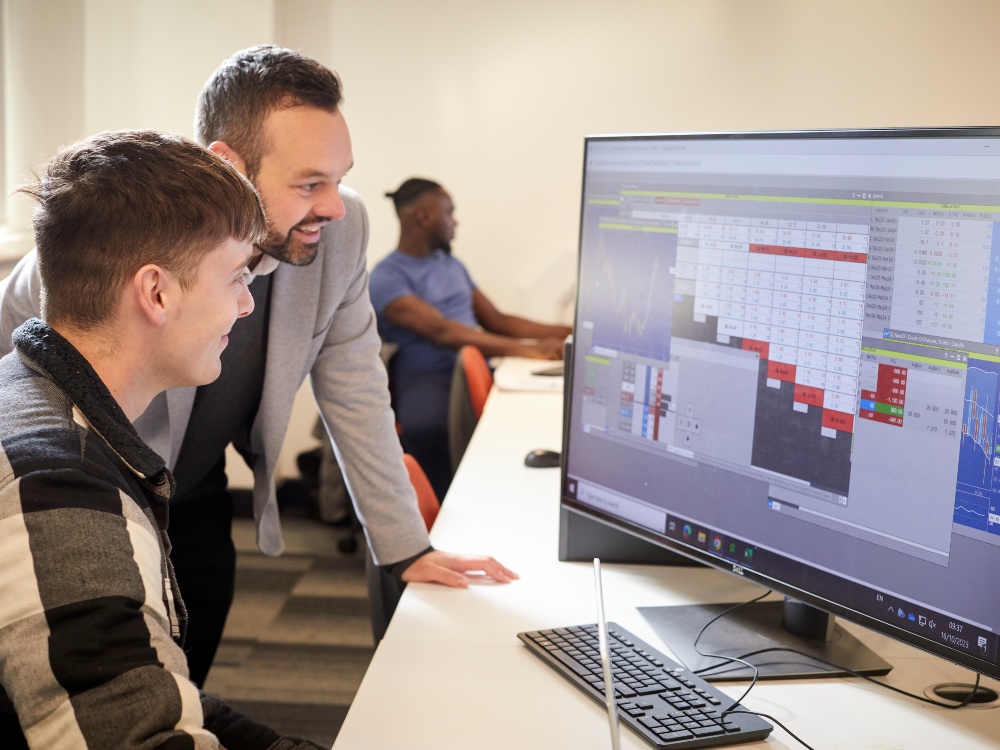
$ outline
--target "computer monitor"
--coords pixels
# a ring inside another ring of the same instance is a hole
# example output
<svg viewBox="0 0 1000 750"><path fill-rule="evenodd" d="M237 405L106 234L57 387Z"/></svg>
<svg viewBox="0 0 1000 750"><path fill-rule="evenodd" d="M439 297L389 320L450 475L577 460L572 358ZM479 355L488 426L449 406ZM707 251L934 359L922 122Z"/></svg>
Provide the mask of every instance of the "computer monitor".
<svg viewBox="0 0 1000 750"><path fill-rule="evenodd" d="M585 139L577 301L564 446L562 508L775 589L793 600L782 612L759 616L787 620L804 605L848 619L998 679L1000 526L1000 127L593 136ZM722 632L712 649L742 650ZM675 652L689 645L693 632L667 642ZM820 624L824 636L839 644L847 635ZM861 668L878 674L890 668L877 659Z"/></svg>

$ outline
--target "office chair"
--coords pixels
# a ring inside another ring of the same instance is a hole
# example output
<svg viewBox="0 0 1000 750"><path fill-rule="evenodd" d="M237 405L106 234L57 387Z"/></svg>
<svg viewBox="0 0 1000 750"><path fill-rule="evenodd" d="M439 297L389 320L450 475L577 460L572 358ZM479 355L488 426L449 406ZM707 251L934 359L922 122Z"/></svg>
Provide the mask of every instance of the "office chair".
<svg viewBox="0 0 1000 750"><path fill-rule="evenodd" d="M385 633L402 593L402 588L396 580L387 574L380 572L368 550L366 557L366 578L369 594L373 637L376 645L380 642ZM420 513L429 532L440 510L440 502L421 466L413 456L403 453L403 461L416 494Z"/></svg>
<svg viewBox="0 0 1000 750"><path fill-rule="evenodd" d="M473 411L477 420L481 417L485 403L493 384L493 374L484 356L478 348L470 346L460 348L459 355L465 375Z"/></svg>
<svg viewBox="0 0 1000 750"><path fill-rule="evenodd" d="M428 531L430 531L440 509L440 502L421 466L412 455L404 453L403 460L409 475L410 481L417 495L418 505Z"/></svg>
<svg viewBox="0 0 1000 750"><path fill-rule="evenodd" d="M475 346L464 346L459 351L452 379L449 406L449 445L452 469L456 470L466 449L483 410L485 402L493 383L493 376L485 357Z"/></svg>

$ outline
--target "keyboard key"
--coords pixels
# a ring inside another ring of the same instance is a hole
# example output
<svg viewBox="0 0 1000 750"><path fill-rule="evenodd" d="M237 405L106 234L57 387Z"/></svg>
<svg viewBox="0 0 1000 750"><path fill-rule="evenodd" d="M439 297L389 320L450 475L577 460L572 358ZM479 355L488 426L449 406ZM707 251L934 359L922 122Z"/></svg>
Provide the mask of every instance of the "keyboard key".
<svg viewBox="0 0 1000 750"><path fill-rule="evenodd" d="M579 663L569 655L562 652L554 652L551 654L581 677L585 677L589 675L590 671Z"/></svg>
<svg viewBox="0 0 1000 750"><path fill-rule="evenodd" d="M650 686L651 685L641 685L635 688L637 694L642 695L648 695L658 693L662 691L662 687L658 684Z"/></svg>
<svg viewBox="0 0 1000 750"><path fill-rule="evenodd" d="M704 737L723 734L724 730L718 726L711 727L701 727L693 729L692 730L693 735L697 737Z"/></svg>
<svg viewBox="0 0 1000 750"><path fill-rule="evenodd" d="M679 730L675 731L665 730L664 731L655 733L658 738L663 741L671 742L684 739L689 739L695 737L692 733L686 730Z"/></svg>

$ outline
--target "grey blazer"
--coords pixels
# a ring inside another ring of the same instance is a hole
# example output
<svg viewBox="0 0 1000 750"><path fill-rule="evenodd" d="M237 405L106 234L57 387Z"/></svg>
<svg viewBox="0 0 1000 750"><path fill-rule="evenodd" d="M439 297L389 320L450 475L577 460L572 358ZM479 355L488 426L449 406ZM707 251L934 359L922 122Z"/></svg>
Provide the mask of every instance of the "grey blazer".
<svg viewBox="0 0 1000 750"><path fill-rule="evenodd" d="M253 496L258 548L267 555L278 555L284 550L274 484L274 469L287 430L296 392L307 376L348 485L376 563L389 564L411 557L431 545L406 472L390 406L385 370L379 357L380 341L369 296L365 254L368 238L368 215L357 192L341 187L347 216L324 227L318 257L310 266L296 267L283 263L273 272L265 377L261 400L251 432L248 460L254 476ZM140 436L174 468L194 403L195 387L171 389L157 397L135 424ZM11 332L28 318L40 315L40 282L34 250L19 262L8 278L0 282L0 355L12 350Z"/></svg>

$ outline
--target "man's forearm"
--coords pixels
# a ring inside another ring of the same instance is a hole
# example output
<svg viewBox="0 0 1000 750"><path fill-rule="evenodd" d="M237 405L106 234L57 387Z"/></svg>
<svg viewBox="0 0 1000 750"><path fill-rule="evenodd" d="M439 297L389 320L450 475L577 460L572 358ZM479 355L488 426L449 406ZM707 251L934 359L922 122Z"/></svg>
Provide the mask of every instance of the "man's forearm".
<svg viewBox="0 0 1000 750"><path fill-rule="evenodd" d="M466 345L475 346L487 357L504 356L536 357L537 353L534 347L521 339L541 338L534 336L520 336L506 335L470 327L455 321L447 321L438 335L431 338L432 343L456 350Z"/></svg>
<svg viewBox="0 0 1000 750"><path fill-rule="evenodd" d="M541 323L512 315L503 315L489 330L494 333L524 339L564 338L570 334L572 329L567 326Z"/></svg>

